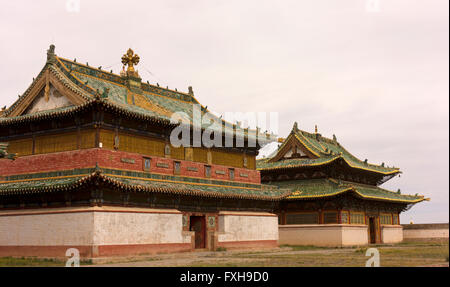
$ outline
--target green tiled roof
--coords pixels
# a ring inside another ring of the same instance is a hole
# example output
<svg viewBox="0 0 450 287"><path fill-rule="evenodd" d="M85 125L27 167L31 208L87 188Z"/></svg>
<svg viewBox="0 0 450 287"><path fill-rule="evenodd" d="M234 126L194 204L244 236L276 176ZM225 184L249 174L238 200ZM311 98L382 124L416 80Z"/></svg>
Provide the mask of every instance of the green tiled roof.
<svg viewBox="0 0 450 287"><path fill-rule="evenodd" d="M130 114L145 119L153 119L168 125L172 114L176 112L184 112L192 125L192 112L194 103L199 105L203 114L208 112L210 117L216 119L216 122L221 123L218 128L223 129L225 133L233 133L236 126L223 120L212 114L196 100L193 94L176 91L142 82L140 93L134 93L129 89L126 77L121 76L59 57L51 53L45 66L24 94L10 107L0 115L0 126L18 121L31 121L45 117L71 114L80 110L81 106L67 107L14 117L7 117L24 99L39 79L44 76L44 72L48 69L68 88L75 92L86 100L85 106L92 102L97 102L101 101L105 104L121 110L126 114ZM256 131L244 130L245 136L251 138L256 137ZM265 135L259 135L260 142L272 141ZM203 122L202 128L217 128ZM135 103L131 100L134 96L140 99Z"/></svg>
<svg viewBox="0 0 450 287"><path fill-rule="evenodd" d="M282 181L273 183L284 189L289 189L293 192L286 199L290 200L301 199L311 199L332 196L346 192L353 192L365 199L400 202L407 203L416 203L427 199L422 196L405 195L394 192L375 186L359 184L351 182L339 181L332 179L321 178L321 179L298 180L292 181Z"/></svg>
<svg viewBox="0 0 450 287"><path fill-rule="evenodd" d="M277 161L269 162L270 158L257 160L257 166L258 170L266 170L284 168L289 168L307 166L321 165L335 160L341 157L338 155L334 155L336 156L322 157L313 159L305 158L298 158L284 159Z"/></svg>
<svg viewBox="0 0 450 287"><path fill-rule="evenodd" d="M75 177L61 178L53 178L30 180L4 182L0 181L0 195L4 194L27 193L36 193L54 191L62 191L70 189L74 187L82 181L87 179L87 176L73 176Z"/></svg>
<svg viewBox="0 0 450 287"><path fill-rule="evenodd" d="M14 175L6 177L0 181L0 194L23 193L54 191L73 189L91 180L98 180L115 188L128 191L157 192L166 193L192 195L205 197L226 198L257 199L264 200L280 200L290 194L290 189L281 189L276 186L217 180L213 180L139 172L110 169L103 169L98 168L79 169L42 173Z"/></svg>
<svg viewBox="0 0 450 287"><path fill-rule="evenodd" d="M281 150L287 142L293 139L298 141L313 154L317 158L311 159L307 158L285 159L281 159L277 161L271 161L272 158L261 159L257 161L257 170L266 170L286 168L291 168L327 164L338 159L344 160L350 167L379 173L386 175L394 175L401 172L398 168L372 164L368 163L357 158L350 153L335 139L329 139L318 134L314 133L310 133L297 129L296 124L288 137L279 148L278 150Z"/></svg>

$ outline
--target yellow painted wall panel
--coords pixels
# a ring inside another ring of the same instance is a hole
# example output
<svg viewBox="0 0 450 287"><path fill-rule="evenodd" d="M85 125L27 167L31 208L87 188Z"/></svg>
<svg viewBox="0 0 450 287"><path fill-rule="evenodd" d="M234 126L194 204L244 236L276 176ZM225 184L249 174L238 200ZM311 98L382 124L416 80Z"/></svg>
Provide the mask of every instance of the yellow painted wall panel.
<svg viewBox="0 0 450 287"><path fill-rule="evenodd" d="M181 147L175 148L176 147L171 147L171 158L176 159L183 160L185 159L184 148L185 147Z"/></svg>
<svg viewBox="0 0 450 287"><path fill-rule="evenodd" d="M152 139L140 136L130 135L123 133L119 133L119 150L129 152L142 154L149 155L164 157L164 150L165 144L162 140Z"/></svg>
<svg viewBox="0 0 450 287"><path fill-rule="evenodd" d="M114 148L114 139L115 133L114 131L106 130L100 130L99 136L99 140L102 144L102 148L113 150Z"/></svg>
<svg viewBox="0 0 450 287"><path fill-rule="evenodd" d="M230 166L237 167L243 167L243 154L217 151L212 151L212 162L213 164Z"/></svg>
<svg viewBox="0 0 450 287"><path fill-rule="evenodd" d="M198 162L207 163L207 151L206 149L198 148L194 148L193 153L193 157L195 162Z"/></svg>
<svg viewBox="0 0 450 287"><path fill-rule="evenodd" d="M49 135L36 137L35 144L35 154L51 153L56 152L75 150L77 149L77 132L73 132L69 133L52 135Z"/></svg>
<svg viewBox="0 0 450 287"><path fill-rule="evenodd" d="M8 151L10 153L14 153L20 156L32 155L32 150L33 142L32 138L28 138L26 139L14 140L9 142Z"/></svg>
<svg viewBox="0 0 450 287"><path fill-rule="evenodd" d="M95 148L95 130L83 130L80 132L81 140L81 149Z"/></svg>

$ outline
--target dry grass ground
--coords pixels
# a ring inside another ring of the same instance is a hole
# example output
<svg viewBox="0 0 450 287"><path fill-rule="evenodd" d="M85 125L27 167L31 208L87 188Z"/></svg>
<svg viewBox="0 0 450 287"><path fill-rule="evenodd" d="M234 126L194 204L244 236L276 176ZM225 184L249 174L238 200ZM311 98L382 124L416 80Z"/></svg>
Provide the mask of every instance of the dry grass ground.
<svg viewBox="0 0 450 287"><path fill-rule="evenodd" d="M151 267L155 266L162 267L182 266L199 267L283 267L287 266L296 267L319 267L323 266L336 267L363 267L368 258L365 254L368 247L360 248L323 248L311 246L281 246L280 248L269 250L239 251L197 252L141 256L132 258L102 258L102 264L96 264L92 266L129 267ZM418 242L411 242L392 245L386 245L370 246L378 249L380 254L380 265L386 267L431 266L448 266L449 246L447 241L434 243ZM0 258L0 266L65 266L62 260L27 258ZM84 265L89 264L88 261L80 263Z"/></svg>

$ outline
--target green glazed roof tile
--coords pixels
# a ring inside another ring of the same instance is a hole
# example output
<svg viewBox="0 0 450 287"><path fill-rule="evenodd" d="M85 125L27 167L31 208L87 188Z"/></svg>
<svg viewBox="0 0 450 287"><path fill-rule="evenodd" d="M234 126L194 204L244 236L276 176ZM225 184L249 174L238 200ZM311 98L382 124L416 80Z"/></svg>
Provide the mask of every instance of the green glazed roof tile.
<svg viewBox="0 0 450 287"><path fill-rule="evenodd" d="M106 182L117 188L132 191L155 192L164 192L211 197L246 198L251 199L278 200L283 198L290 194L290 189L281 189L276 186L218 180L202 179L196 179L187 177L158 174L110 169L96 167L98 168L90 168L17 175L8 176L0 180L0 194L21 193L53 191L72 189L93 178L99 178L102 182Z"/></svg>
<svg viewBox="0 0 450 287"><path fill-rule="evenodd" d="M309 199L334 196L346 192L353 192L366 199L401 202L408 203L416 203L427 199L422 196L405 195L394 192L375 186L359 184L351 182L339 181L332 179L321 178L321 179L300 180L292 181L284 181L276 182L277 186L284 189L289 189L293 192L286 198L291 200L298 199Z"/></svg>
<svg viewBox="0 0 450 287"><path fill-rule="evenodd" d="M400 169L393 167L389 167L367 163L358 159L350 153L335 140L329 139L318 134L309 133L295 128L295 125L287 139L283 143L278 150L281 150L288 141L293 138L301 143L317 157L313 159L306 158L288 159L282 159L277 161L271 162L271 158L262 159L257 161L257 170L266 170L286 168L290 168L326 164L341 158L351 167L389 175L400 173Z"/></svg>

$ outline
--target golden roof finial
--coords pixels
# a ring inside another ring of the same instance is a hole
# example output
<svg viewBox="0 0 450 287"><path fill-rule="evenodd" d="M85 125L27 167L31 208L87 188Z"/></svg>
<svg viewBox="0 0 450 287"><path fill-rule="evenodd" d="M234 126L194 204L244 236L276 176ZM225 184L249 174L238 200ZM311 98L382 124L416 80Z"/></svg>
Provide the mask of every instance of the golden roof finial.
<svg viewBox="0 0 450 287"><path fill-rule="evenodd" d="M122 62L124 66L128 64L127 73L137 76L137 72L135 72L134 65L136 65L138 64L140 59L138 55L133 53L135 52L130 48L129 48L127 52L127 53L122 56Z"/></svg>
<svg viewBox="0 0 450 287"><path fill-rule="evenodd" d="M315 127L315 133L318 133L318 128L316 124Z"/></svg>

